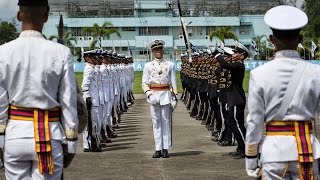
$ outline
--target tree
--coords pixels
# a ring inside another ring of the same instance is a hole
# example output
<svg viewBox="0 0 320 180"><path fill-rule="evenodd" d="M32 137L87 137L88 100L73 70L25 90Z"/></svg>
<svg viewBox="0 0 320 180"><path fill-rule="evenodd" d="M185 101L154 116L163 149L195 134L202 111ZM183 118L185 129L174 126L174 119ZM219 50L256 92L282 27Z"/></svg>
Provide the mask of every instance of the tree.
<svg viewBox="0 0 320 180"><path fill-rule="evenodd" d="M13 24L6 21L4 21L0 23L0 45L1 45L12 40L16 39L18 37L18 33L16 28Z"/></svg>
<svg viewBox="0 0 320 180"><path fill-rule="evenodd" d="M90 49L96 48L95 47L98 42L100 48L101 46L102 48L101 42L102 44L102 39L105 38L110 39L110 35L115 33L117 36L121 38L121 36L118 30L118 29L113 27L112 23L108 22L105 22L101 27L96 23L94 23L92 27L86 27L83 29L83 33L85 34L87 33L91 33L93 37L93 40L90 45Z"/></svg>
<svg viewBox="0 0 320 180"><path fill-rule="evenodd" d="M266 40L263 40L263 38L268 39L266 35L259 35L251 39L256 43L256 45L259 51L259 54L258 54L256 59L258 60L262 58L265 59L266 59Z"/></svg>
<svg viewBox="0 0 320 180"><path fill-rule="evenodd" d="M75 43L76 45L77 41L73 36L72 38L72 33L70 32L68 32L64 34L63 39L64 45L65 45L69 47L75 47L74 44ZM58 40L59 36L55 35L53 35L49 37L48 40L52 40L51 41L55 39Z"/></svg>
<svg viewBox="0 0 320 180"><path fill-rule="evenodd" d="M308 25L303 29L303 33L304 37L311 39L316 42L319 38L320 40L320 15L319 11L320 7L320 1L309 0L305 0L305 1L302 8L306 13L308 17L309 21L308 20Z"/></svg>
<svg viewBox="0 0 320 180"><path fill-rule="evenodd" d="M236 41L238 41L238 38L234 31L234 28L230 26L225 26L227 27L220 27L218 28L214 31L209 34L210 41L212 41L213 37L216 37L219 38L224 44L226 39L232 39Z"/></svg>

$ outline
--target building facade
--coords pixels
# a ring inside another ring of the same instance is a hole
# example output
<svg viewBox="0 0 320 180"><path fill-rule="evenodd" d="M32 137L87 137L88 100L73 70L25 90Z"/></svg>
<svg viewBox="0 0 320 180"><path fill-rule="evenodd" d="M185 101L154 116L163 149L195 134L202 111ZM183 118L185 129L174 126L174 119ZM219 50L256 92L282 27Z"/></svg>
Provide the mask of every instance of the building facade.
<svg viewBox="0 0 320 180"><path fill-rule="evenodd" d="M84 49L88 49L93 38L91 33L83 33L83 27L90 27L95 23L101 25L105 22L110 22L121 33L121 38L115 35L111 35L109 39L102 39L102 48L107 49L114 49L121 53L129 55L129 49L136 61L147 61L152 58L148 46L149 42L156 39L161 39L165 41L165 57L171 60L179 60L180 53L185 51L184 41L182 35L181 25L176 2L163 0L157 0L107 1L92 0L91 5L84 1L54 0L51 5L51 14L43 32L47 37L58 34L59 16L63 14L64 32L71 32L73 37L77 39L76 47L84 47ZM209 40L209 34L217 28L225 26L232 26L240 42L249 47L251 44L251 39L259 35L268 35L272 32L264 22L263 17L265 12L273 6L279 5L279 1L269 0L241 0L243 1L225 0L200 0L190 2L186 0L181 0L181 3L184 19L187 24L187 29L191 43L198 49L203 49L219 43L218 39ZM234 46L236 42L228 38L225 42L225 46Z"/></svg>

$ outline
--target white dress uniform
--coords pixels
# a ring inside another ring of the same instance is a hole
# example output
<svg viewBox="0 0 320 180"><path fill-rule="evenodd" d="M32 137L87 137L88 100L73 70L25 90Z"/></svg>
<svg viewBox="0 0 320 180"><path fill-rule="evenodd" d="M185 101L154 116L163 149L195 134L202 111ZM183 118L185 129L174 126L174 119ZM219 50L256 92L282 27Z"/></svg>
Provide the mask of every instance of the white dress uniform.
<svg viewBox="0 0 320 180"><path fill-rule="evenodd" d="M68 140L77 138L78 123L77 112L77 95L72 55L70 49L62 45L44 39L41 32L29 30L23 31L17 39L0 46L0 133L5 135L4 159L6 179L60 179L63 167L63 163L62 142L67 140L69 153L76 153L76 141ZM14 120L8 117L9 105L13 106L46 110L57 107L61 107L61 118L59 122L49 122L54 170L53 175L44 174L39 174L35 144L34 124L33 121L18 119Z"/></svg>
<svg viewBox="0 0 320 180"><path fill-rule="evenodd" d="M247 119L247 134L246 139L247 151L255 147L257 148L263 138L263 132L264 124L274 120L283 98L287 86L298 61L302 61L301 60L297 51L289 50L277 52L274 60L251 71L250 75L249 88L248 107L249 113ZM284 121L293 120L302 121L313 120L316 112L320 113L320 88L320 66L311 64L308 63L305 71L301 78L288 111L283 120ZM297 144L294 136L266 136L261 147L261 163L297 161L298 157ZM312 135L311 139L313 147L314 159L318 159L320 156L320 144L314 135ZM272 74L272 76L266 76L266 74ZM255 152L259 152L256 148Z"/></svg>
<svg viewBox="0 0 320 180"><path fill-rule="evenodd" d="M108 114L110 114L109 119L108 117L108 121L107 121L109 126L112 127L113 123L112 125L112 120L113 120L111 115L113 106L114 98L115 94L114 96L114 75L110 65L107 65L108 74L109 90L109 96L110 102L108 104Z"/></svg>
<svg viewBox="0 0 320 180"><path fill-rule="evenodd" d="M97 75L98 86L99 98L98 116L98 122L99 122L97 130L98 136L102 135L100 134L103 122L103 114L105 101L105 96L103 86L103 77L100 68L101 65L96 65L95 68Z"/></svg>
<svg viewBox="0 0 320 180"><path fill-rule="evenodd" d="M170 149L172 144L171 139L171 124L170 120L172 111L171 110L171 105L172 95L170 89L172 88L174 93L177 94L176 75L174 65L172 62L161 59L155 59L154 61L146 63L143 72L142 83L142 87L145 92L150 90L151 94L147 100L150 104L150 108L153 125L153 129L155 144L155 148L157 152L163 149ZM160 86L163 85L168 85L169 87L168 89L160 90L153 90L151 86L156 85Z"/></svg>
<svg viewBox="0 0 320 180"><path fill-rule="evenodd" d="M100 69L102 77L102 85L104 94L103 95L104 100L103 115L102 127L105 131L106 133L106 125L108 124L108 120L110 115L109 113L111 113L108 111L110 98L109 97L109 88L108 75L108 71L106 65L105 66L104 64L100 66Z"/></svg>
<svg viewBox="0 0 320 180"><path fill-rule="evenodd" d="M84 69L82 87L84 101L85 99L90 97L92 102L91 110L92 130L92 135L97 135L98 123L98 115L99 99L99 95L97 78L97 74L95 70L95 66L91 64L87 63L86 64ZM89 149L90 138L89 137L87 129L83 134L83 148L85 149Z"/></svg>
<svg viewBox="0 0 320 180"><path fill-rule="evenodd" d="M312 131L312 122L315 118L315 113L320 114L320 66L305 62L299 57L299 53L294 50L282 50L276 52L274 60L251 71L249 85L247 126L246 143L246 171L249 176L256 177L257 159L258 150L261 149L262 179L312 179L311 175L317 180L318 172L318 160L320 157L320 145L315 135ZM308 18L304 12L294 7L288 6L279 6L269 10L265 16L265 21L273 30L274 41L278 43L285 43L280 39L290 32L294 33L291 39L298 38L299 30L307 24ZM263 130L266 125L266 136L263 141ZM295 41L288 38L291 44ZM297 85L292 85L294 81Z"/></svg>

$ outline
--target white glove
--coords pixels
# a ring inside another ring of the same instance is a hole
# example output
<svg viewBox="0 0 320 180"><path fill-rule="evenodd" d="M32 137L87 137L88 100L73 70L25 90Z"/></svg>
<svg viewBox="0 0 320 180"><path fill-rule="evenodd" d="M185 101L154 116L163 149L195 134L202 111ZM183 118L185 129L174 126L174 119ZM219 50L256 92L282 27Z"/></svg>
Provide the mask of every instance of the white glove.
<svg viewBox="0 0 320 180"><path fill-rule="evenodd" d="M178 102L176 101L172 101L171 104L171 108L173 112L177 106Z"/></svg>
<svg viewBox="0 0 320 180"><path fill-rule="evenodd" d="M246 172L249 177L258 178L259 177L260 169L261 168L257 168L254 170L250 169L246 169Z"/></svg>
<svg viewBox="0 0 320 180"><path fill-rule="evenodd" d="M154 93L151 91L147 91L146 94L147 98L150 98L148 97Z"/></svg>

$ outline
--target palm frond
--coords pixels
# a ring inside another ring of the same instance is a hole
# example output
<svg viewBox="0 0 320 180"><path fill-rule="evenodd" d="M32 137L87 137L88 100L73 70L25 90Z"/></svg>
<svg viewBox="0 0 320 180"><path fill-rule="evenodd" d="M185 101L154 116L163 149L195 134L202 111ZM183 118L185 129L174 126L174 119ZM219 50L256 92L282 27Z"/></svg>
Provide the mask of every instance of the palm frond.
<svg viewBox="0 0 320 180"><path fill-rule="evenodd" d="M51 41L55 39L58 39L58 36L54 35L52 35L47 39Z"/></svg>
<svg viewBox="0 0 320 180"><path fill-rule="evenodd" d="M97 42L98 44L98 39L94 39L90 44L90 49L95 49Z"/></svg>

